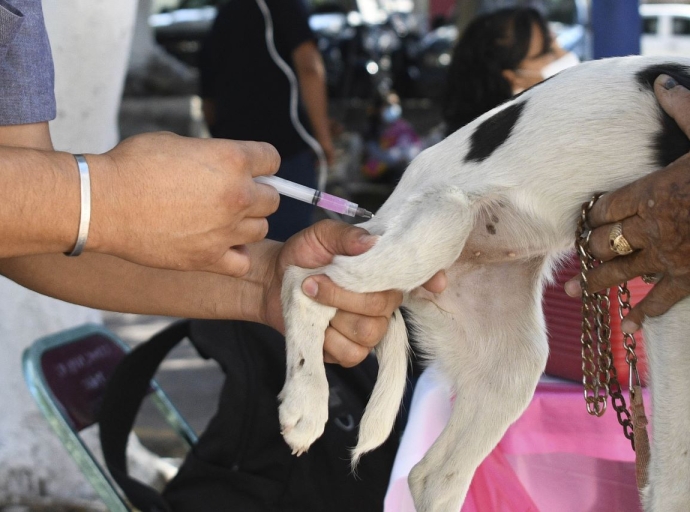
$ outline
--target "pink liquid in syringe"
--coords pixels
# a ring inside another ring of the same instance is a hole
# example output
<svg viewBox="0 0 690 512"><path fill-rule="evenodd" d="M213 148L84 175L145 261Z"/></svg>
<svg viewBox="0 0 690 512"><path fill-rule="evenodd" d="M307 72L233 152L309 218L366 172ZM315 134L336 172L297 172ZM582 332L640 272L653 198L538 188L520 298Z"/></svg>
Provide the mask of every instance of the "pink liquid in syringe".
<svg viewBox="0 0 690 512"><path fill-rule="evenodd" d="M352 216L355 213L350 211L356 209L356 205L344 199L325 193L321 193L320 197L316 204L318 206L325 209L339 213Z"/></svg>

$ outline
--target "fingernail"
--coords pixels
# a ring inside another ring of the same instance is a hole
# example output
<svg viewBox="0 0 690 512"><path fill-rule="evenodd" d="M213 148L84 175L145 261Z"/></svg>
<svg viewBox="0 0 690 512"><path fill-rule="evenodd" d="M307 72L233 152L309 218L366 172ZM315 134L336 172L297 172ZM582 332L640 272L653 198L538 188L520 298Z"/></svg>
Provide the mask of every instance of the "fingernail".
<svg viewBox="0 0 690 512"><path fill-rule="evenodd" d="M567 295L571 297L579 297L581 294L581 288L579 280L575 279L565 283L564 288Z"/></svg>
<svg viewBox="0 0 690 512"><path fill-rule="evenodd" d="M364 245L373 245L379 237L374 235L369 234L367 233L368 234L363 234L359 236L359 242Z"/></svg>
<svg viewBox="0 0 690 512"><path fill-rule="evenodd" d="M665 80L664 78L663 84L662 84L665 89L669 90L677 86L678 84L675 79L669 76Z"/></svg>
<svg viewBox="0 0 690 512"><path fill-rule="evenodd" d="M310 277L303 282L302 287L302 291L308 296L312 298L316 297L318 290L318 282L314 278Z"/></svg>
<svg viewBox="0 0 690 512"><path fill-rule="evenodd" d="M621 331L628 334L632 334L639 330L640 326L631 320L627 319L623 319L621 323Z"/></svg>

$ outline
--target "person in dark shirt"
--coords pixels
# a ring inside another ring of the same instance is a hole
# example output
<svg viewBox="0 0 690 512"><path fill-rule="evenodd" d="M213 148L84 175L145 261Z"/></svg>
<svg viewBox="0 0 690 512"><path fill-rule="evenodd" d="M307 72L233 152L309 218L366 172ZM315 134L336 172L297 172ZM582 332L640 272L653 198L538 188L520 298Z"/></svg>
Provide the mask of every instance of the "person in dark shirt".
<svg viewBox="0 0 690 512"><path fill-rule="evenodd" d="M317 180L315 155L293 125L290 116L290 85L287 77L271 57L266 40L266 26L264 17L256 0L231 0L219 10L211 32L203 44L200 56L201 93L205 118L213 137L240 140L266 141L275 146L281 157L280 177L316 188ZM333 157L333 147L329 131L324 66L308 22L307 8L301 0L264 0L270 12L273 24L273 39L278 53L295 73L299 86L300 99L298 114L301 122L313 135L322 147L330 164ZM281 204L277 212L269 218L269 238L282 241L312 223L313 207L289 198L281 198Z"/></svg>

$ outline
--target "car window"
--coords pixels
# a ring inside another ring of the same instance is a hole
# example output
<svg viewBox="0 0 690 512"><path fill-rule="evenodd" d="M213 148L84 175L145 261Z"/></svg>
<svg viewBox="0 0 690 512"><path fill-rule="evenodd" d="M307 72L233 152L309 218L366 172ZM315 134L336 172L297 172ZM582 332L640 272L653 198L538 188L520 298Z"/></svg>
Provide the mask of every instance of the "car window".
<svg viewBox="0 0 690 512"><path fill-rule="evenodd" d="M674 17L672 20L672 33L675 35L682 35L686 36L690 35L690 18L686 18Z"/></svg>
<svg viewBox="0 0 690 512"><path fill-rule="evenodd" d="M658 29L658 17L654 16L647 16L642 18L642 34L656 34Z"/></svg>

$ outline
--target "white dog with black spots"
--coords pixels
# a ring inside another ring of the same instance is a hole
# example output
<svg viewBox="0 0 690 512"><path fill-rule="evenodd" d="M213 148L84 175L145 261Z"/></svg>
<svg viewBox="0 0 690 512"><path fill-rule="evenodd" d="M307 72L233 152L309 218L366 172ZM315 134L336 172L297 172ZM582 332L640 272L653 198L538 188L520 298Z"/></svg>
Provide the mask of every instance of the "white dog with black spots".
<svg viewBox="0 0 690 512"><path fill-rule="evenodd" d="M541 302L543 287L564 255L572 249L580 206L598 192L614 190L672 162L690 149L689 141L656 101L652 86L657 75L664 73L690 87L690 59L628 57L589 62L566 70L492 110L415 157L391 196L374 217L360 226L380 237L373 249L357 257L338 256L329 267L308 270L293 267L284 275L283 292L287 345L287 379L281 395L280 417L284 438L296 454L304 453L323 431L328 411L328 385L323 365L323 333L336 310L314 302L301 291L301 282L309 275L324 273L340 286L359 293L396 289L405 291L404 307L424 353L451 385L456 396L452 416L443 433L411 472L410 485L418 512L458 512L477 467L529 404L547 359L548 348ZM654 412L650 481L643 493L647 512L690 511L690 342L686 337L690 318L690 300L684 300L662 317L646 320L644 333L649 360ZM386 336L375 350L380 366L377 382L360 427L358 444L353 451L353 462L385 441L392 429L404 391L408 361L408 337L401 313L396 311ZM443 293L434 295L419 287L441 269L447 271L448 285Z"/></svg>

